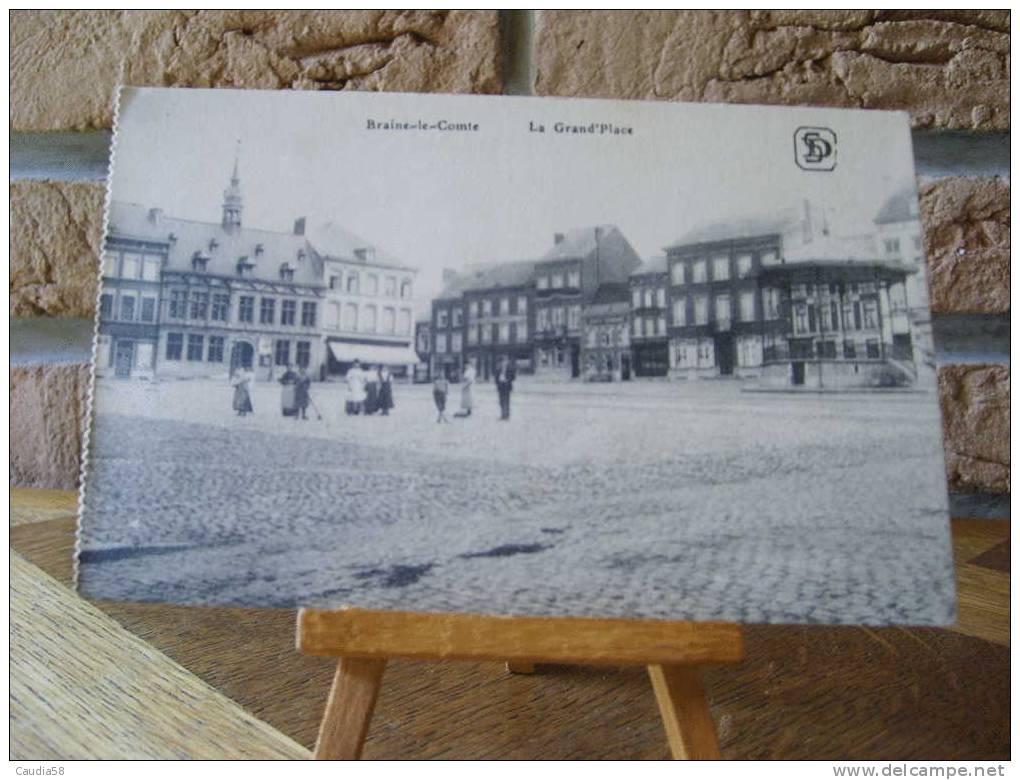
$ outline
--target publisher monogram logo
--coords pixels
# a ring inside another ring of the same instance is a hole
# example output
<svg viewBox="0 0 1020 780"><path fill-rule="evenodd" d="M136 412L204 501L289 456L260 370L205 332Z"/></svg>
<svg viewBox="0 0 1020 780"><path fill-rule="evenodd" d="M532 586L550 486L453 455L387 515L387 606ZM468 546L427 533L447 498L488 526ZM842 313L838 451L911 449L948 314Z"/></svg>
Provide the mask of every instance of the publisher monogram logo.
<svg viewBox="0 0 1020 780"><path fill-rule="evenodd" d="M798 127L794 135L794 141L795 161L801 169L809 171L832 171L836 164L836 147L837 141L835 132L828 128L820 127Z"/></svg>

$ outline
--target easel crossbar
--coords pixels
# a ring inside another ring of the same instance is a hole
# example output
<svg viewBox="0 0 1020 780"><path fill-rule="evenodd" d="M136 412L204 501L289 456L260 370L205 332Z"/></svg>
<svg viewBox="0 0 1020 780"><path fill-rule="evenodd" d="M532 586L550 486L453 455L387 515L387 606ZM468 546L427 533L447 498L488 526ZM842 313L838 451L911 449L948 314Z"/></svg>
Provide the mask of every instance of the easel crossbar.
<svg viewBox="0 0 1020 780"><path fill-rule="evenodd" d="M510 662L531 662L618 665L708 665L732 663L743 660L743 643L740 625L731 623L559 617L492 616L454 613L423 613L348 608L333 610L301 609L297 620L297 648L307 654L359 658L404 658L466 660L501 659Z"/></svg>

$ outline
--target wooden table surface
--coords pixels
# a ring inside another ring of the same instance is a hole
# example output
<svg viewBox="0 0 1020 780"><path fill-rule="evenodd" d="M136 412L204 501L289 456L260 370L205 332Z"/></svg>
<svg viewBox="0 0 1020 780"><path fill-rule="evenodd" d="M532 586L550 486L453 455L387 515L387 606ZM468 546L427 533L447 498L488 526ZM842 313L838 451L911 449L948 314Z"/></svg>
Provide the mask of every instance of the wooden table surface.
<svg viewBox="0 0 1020 780"><path fill-rule="evenodd" d="M304 656L295 652L293 610L217 608L84 601L70 590L76 502L73 492L13 489L11 511L11 758L34 760L95 757L304 757L312 746L335 664L329 659ZM707 686L724 756L735 758L910 759L994 760L1010 758L1009 521L953 520L961 618L952 630L891 628L747 626L745 663L708 671ZM667 758L665 737L645 669L541 666L535 675L507 675L498 662L431 663L396 660L388 664L364 758Z"/></svg>

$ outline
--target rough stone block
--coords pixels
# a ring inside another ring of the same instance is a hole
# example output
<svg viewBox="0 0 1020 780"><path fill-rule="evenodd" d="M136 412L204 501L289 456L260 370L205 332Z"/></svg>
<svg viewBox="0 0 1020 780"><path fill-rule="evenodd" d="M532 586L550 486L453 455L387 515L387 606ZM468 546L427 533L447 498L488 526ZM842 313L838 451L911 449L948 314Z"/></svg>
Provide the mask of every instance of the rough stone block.
<svg viewBox="0 0 1020 780"><path fill-rule="evenodd" d="M96 288L103 219L104 185L100 183L19 181L10 184L10 230L9 237L10 259L9 292L10 314L14 316L44 315L76 317L91 317L95 310Z"/></svg>
<svg viewBox="0 0 1020 780"><path fill-rule="evenodd" d="M1010 493L1010 370L1008 366L986 365L955 365L942 367L939 371L939 385L944 429L947 476L951 490L974 490Z"/></svg>
<svg viewBox="0 0 1020 780"><path fill-rule="evenodd" d="M919 195L924 231L932 309L939 313L1008 313L1010 309L1010 181L996 177L953 177L944 179L922 180L919 185Z"/></svg>
<svg viewBox="0 0 1020 780"><path fill-rule="evenodd" d="M1009 11L543 11L536 16L536 92L551 95L746 103L797 104L909 110L914 126L953 129L1002 130L1009 128Z"/></svg>
<svg viewBox="0 0 1020 780"><path fill-rule="evenodd" d="M498 21L496 11L59 11L22 10L10 12L11 54L11 129L28 131L105 128L112 124L112 101L116 85L262 88L267 89L291 88L494 93L500 91Z"/></svg>
<svg viewBox="0 0 1020 780"><path fill-rule="evenodd" d="M73 488L78 484L82 437L87 401L89 366L80 364L17 366L10 368L10 485L30 487Z"/></svg>

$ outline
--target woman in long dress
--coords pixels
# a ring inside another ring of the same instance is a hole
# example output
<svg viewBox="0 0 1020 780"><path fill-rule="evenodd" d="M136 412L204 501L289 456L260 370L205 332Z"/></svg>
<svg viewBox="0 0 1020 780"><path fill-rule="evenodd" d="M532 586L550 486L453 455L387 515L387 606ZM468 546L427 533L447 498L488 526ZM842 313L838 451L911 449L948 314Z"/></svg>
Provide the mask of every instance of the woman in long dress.
<svg viewBox="0 0 1020 780"><path fill-rule="evenodd" d="M363 377L365 389L365 399L363 405L363 413L366 415L373 415L379 409L378 400L378 376L376 371L370 366L366 366L363 372Z"/></svg>
<svg viewBox="0 0 1020 780"><path fill-rule="evenodd" d="M471 415L473 406L473 387L476 377L476 372L474 366L469 362L466 366L461 379L461 407L454 417L467 417Z"/></svg>
<svg viewBox="0 0 1020 780"><path fill-rule="evenodd" d="M366 398L365 384L364 375L361 369L359 361L355 361L346 374L347 389L346 410L347 414L355 415L360 414Z"/></svg>
<svg viewBox="0 0 1020 780"><path fill-rule="evenodd" d="M297 417L298 411L296 400L296 393L297 375L288 364L284 373L279 380L281 385L281 408L283 416L292 416Z"/></svg>
<svg viewBox="0 0 1020 780"><path fill-rule="evenodd" d="M253 372L241 366L230 381L234 388L233 401L233 408L236 412L238 416L245 416L249 413L253 412L253 408L251 400L251 384L254 378Z"/></svg>
<svg viewBox="0 0 1020 780"><path fill-rule="evenodd" d="M445 370L442 366L436 373L433 383L433 393L434 401L437 411L437 423L450 422L445 414L445 410L449 385Z"/></svg>
<svg viewBox="0 0 1020 780"><path fill-rule="evenodd" d="M380 365L377 372L378 394L378 406L383 416L388 416L389 410L394 407L392 387L392 376L386 366Z"/></svg>

